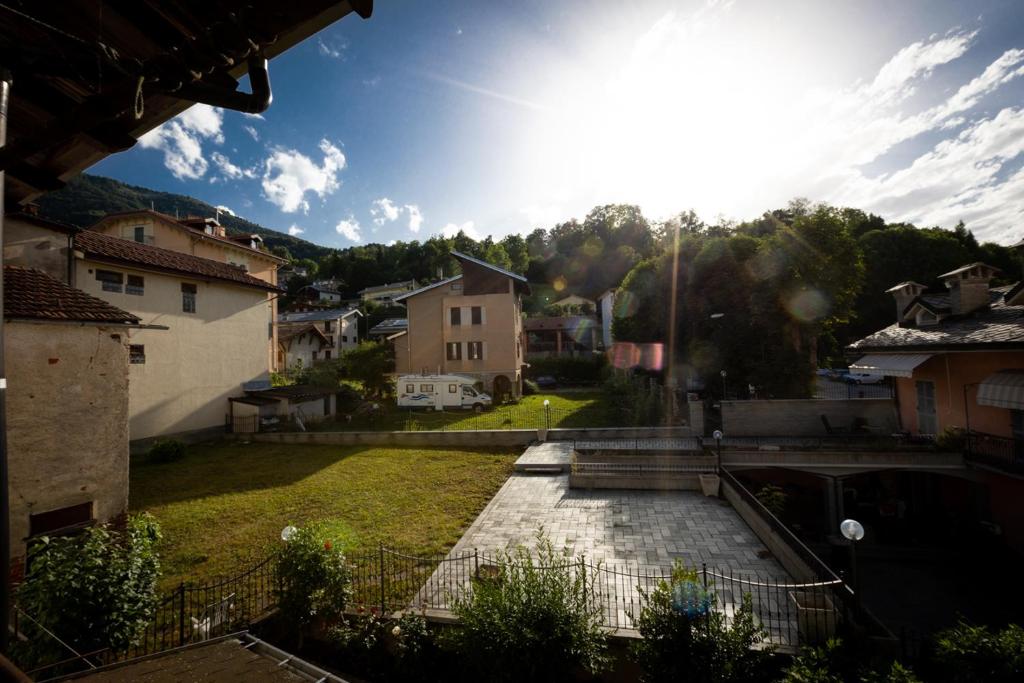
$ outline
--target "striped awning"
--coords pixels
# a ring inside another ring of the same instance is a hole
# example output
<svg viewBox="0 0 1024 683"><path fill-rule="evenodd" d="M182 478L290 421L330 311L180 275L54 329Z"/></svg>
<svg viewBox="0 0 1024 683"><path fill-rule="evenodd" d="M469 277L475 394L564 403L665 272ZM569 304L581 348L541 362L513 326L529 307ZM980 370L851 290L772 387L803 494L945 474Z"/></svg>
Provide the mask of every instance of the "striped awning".
<svg viewBox="0 0 1024 683"><path fill-rule="evenodd" d="M932 354L867 354L850 366L851 371L859 372L877 375L896 377L911 377L915 368L930 358Z"/></svg>
<svg viewBox="0 0 1024 683"><path fill-rule="evenodd" d="M1008 369L996 372L985 379L979 386L977 398L977 404L995 407L1024 410L1024 369Z"/></svg>

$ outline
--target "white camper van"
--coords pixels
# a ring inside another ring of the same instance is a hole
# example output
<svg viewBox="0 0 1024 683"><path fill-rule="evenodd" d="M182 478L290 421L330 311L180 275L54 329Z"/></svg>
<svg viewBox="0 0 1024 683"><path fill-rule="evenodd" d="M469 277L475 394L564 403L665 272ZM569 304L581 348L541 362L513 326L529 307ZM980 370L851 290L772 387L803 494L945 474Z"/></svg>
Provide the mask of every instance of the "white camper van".
<svg viewBox="0 0 1024 683"><path fill-rule="evenodd" d="M492 399L488 394L477 391L474 387L475 380L469 377L454 375L402 375L397 378L397 405L401 408L432 408L439 411L448 408L474 409L477 413L492 405Z"/></svg>

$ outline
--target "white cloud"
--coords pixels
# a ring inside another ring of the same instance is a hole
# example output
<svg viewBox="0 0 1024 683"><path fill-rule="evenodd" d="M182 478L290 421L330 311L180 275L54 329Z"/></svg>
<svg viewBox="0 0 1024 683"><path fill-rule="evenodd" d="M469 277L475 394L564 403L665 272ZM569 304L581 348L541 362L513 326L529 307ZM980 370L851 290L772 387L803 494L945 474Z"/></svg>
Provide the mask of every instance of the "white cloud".
<svg viewBox="0 0 1024 683"><path fill-rule="evenodd" d="M385 197L374 200L370 212L374 223L379 226L383 225L386 222L394 221L398 219L400 212L399 207L390 199Z"/></svg>
<svg viewBox="0 0 1024 683"><path fill-rule="evenodd" d="M346 50L349 45L345 42L329 44L321 38L317 39L319 53L323 56L335 59L344 59Z"/></svg>
<svg viewBox="0 0 1024 683"><path fill-rule="evenodd" d="M258 120L262 121L266 120L264 116L258 113L250 113L242 112L244 117Z"/></svg>
<svg viewBox="0 0 1024 683"><path fill-rule="evenodd" d="M336 232L353 242L357 242L361 241L360 226L355 217L351 215L346 219L341 220L335 227Z"/></svg>
<svg viewBox="0 0 1024 683"><path fill-rule="evenodd" d="M223 175L225 177L229 179L252 178L258 177L256 169L244 169L232 163L228 157L215 150L211 155L211 159Z"/></svg>
<svg viewBox="0 0 1024 683"><path fill-rule="evenodd" d="M259 133L255 127L250 125L246 125L242 127L253 139L255 141L259 141Z"/></svg>
<svg viewBox="0 0 1024 683"><path fill-rule="evenodd" d="M236 215L234 211L228 207L224 205L219 205L215 207L222 213L226 214L230 216L234 216Z"/></svg>
<svg viewBox="0 0 1024 683"><path fill-rule="evenodd" d="M450 238L455 237L461 231L467 236L475 240L481 239L481 237L474 227L474 221L467 221L461 224L451 223L446 224L441 230L441 234L446 238Z"/></svg>
<svg viewBox="0 0 1024 683"><path fill-rule="evenodd" d="M408 226L409 230L415 233L419 231L423 223L424 219L420 209L417 205L406 204L404 208L408 215Z"/></svg>
<svg viewBox="0 0 1024 683"><path fill-rule="evenodd" d="M324 157L322 163L318 165L308 157L294 149L276 148L264 163L265 167L262 182L263 191L267 199L279 207L283 212L292 213L300 209L308 214L309 204L305 198L306 192L312 192L322 199L336 191L341 184L337 177L338 173L347 166L344 154L339 149L326 139L322 139L318 145Z"/></svg>
<svg viewBox="0 0 1024 683"><path fill-rule="evenodd" d="M164 165L177 179L198 179L206 173L209 165L203 154L203 141L209 141L221 145L224 140L222 129L223 117L223 109L203 104L196 104L173 119L150 131L138 139L140 147L147 149L158 149L164 152Z"/></svg>
<svg viewBox="0 0 1024 683"><path fill-rule="evenodd" d="M392 239L387 242L385 246L394 246L396 243L397 245L397 240Z"/></svg>
<svg viewBox="0 0 1024 683"><path fill-rule="evenodd" d="M302 234L306 231L295 224L292 224L288 229L288 234L292 236L297 236Z"/></svg>

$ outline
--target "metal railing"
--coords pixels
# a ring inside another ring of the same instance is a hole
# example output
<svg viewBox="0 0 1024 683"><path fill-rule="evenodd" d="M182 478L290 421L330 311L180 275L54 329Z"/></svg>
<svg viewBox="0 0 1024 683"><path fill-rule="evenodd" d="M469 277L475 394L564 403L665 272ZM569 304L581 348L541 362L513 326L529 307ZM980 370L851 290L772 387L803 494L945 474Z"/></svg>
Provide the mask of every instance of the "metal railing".
<svg viewBox="0 0 1024 683"><path fill-rule="evenodd" d="M970 461L1014 474L1024 475L1024 440L1003 437L972 431L964 434L965 439L964 450L965 458Z"/></svg>

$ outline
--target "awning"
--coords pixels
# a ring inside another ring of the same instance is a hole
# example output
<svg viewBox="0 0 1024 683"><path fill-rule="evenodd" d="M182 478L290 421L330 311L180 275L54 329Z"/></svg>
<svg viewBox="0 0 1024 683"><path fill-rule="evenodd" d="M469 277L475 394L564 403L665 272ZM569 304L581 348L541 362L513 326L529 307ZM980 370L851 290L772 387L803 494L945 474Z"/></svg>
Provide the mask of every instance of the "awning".
<svg viewBox="0 0 1024 683"><path fill-rule="evenodd" d="M870 374L897 377L911 377L914 369L930 358L932 354L867 354L850 366L850 370Z"/></svg>
<svg viewBox="0 0 1024 683"><path fill-rule="evenodd" d="M986 378L979 386L977 398L977 404L982 405L1013 409L1024 410L1024 370L1018 369L1000 370Z"/></svg>

